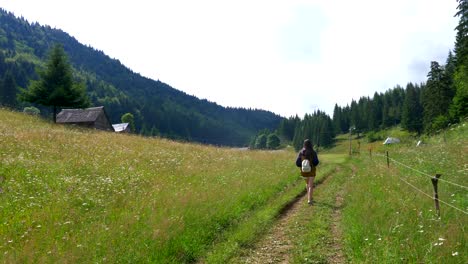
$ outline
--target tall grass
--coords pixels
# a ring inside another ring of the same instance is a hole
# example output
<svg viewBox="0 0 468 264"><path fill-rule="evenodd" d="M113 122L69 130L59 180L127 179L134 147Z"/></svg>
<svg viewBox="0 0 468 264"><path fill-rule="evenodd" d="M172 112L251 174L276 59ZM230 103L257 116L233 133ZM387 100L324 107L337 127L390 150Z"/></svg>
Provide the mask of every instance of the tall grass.
<svg viewBox="0 0 468 264"><path fill-rule="evenodd" d="M424 140L426 144L421 147L416 147L417 138L406 136L402 144L387 146L373 144L374 152L372 159L367 153L352 157L356 172L354 176L345 186L347 196L343 216L343 228L347 255L354 262L374 263L378 262L395 263L468 263L468 234L466 228L468 224L468 215L442 203L440 219L436 214L433 200L409 185L410 184L432 197L433 191L430 176L438 173L443 174L441 178L468 187L467 152L467 124L462 124L444 133ZM468 212L468 190L440 180L439 184L439 199L459 208L464 212ZM410 169L392 161L388 169L385 157L375 155L375 152L383 154L387 150L391 158L414 169Z"/></svg>
<svg viewBox="0 0 468 264"><path fill-rule="evenodd" d="M297 170L294 166L294 153L286 151L260 152L178 143L162 139L153 139L66 127L51 124L23 114L0 110L0 262L31 262L77 263L86 262L134 263L139 262L192 262L204 255L211 245L225 230L237 225L253 211L263 206L273 197L297 181Z"/></svg>

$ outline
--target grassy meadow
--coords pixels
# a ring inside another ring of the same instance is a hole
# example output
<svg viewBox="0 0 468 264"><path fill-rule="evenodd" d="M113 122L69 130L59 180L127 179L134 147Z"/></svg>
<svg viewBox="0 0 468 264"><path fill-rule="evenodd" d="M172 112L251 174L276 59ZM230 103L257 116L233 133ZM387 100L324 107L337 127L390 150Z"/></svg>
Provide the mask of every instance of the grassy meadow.
<svg viewBox="0 0 468 264"><path fill-rule="evenodd" d="M223 242L225 230L232 230L270 202L274 198L289 194L293 197L282 198L285 202L295 197L298 193L289 191L299 182L298 172L294 165L295 154L291 151L249 151L175 142L162 139L154 139L53 125L38 118L0 109L0 262L13 263L45 262L50 263L87 263L192 262L202 257L212 248L214 241Z"/></svg>
<svg viewBox="0 0 468 264"><path fill-rule="evenodd" d="M396 135L402 140L401 144L383 146L381 141L371 144L361 143L361 154L355 154L352 159L353 175L344 186L346 195L342 224L346 254L351 262L360 263L436 263L468 263L468 233L466 228L468 224L468 146L468 126L464 123L435 136L422 138L424 145L416 148L416 143L420 139L396 128L385 132L388 136ZM442 174L438 186L440 200L449 204L440 203L440 217L437 216L434 204L431 177L437 173ZM386 151L390 152L390 168L387 168ZM372 147L372 158L367 150ZM353 149L357 144L353 142Z"/></svg>

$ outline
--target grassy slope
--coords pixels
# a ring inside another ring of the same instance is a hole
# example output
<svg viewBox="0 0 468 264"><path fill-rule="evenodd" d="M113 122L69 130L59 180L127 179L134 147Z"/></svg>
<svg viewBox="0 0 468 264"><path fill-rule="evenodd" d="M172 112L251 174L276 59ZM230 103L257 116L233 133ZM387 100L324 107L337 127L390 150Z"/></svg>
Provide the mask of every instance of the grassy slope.
<svg viewBox="0 0 468 264"><path fill-rule="evenodd" d="M219 238L223 231L235 226L274 197L284 192L297 181L297 170L291 160L295 158L291 151L264 152L256 151L246 151L172 142L167 140L142 138L135 136L69 128L53 125L31 116L0 110L0 211L0 262L28 262L39 261L67 263L88 262L190 262L204 255L207 249L211 248L211 242Z"/></svg>

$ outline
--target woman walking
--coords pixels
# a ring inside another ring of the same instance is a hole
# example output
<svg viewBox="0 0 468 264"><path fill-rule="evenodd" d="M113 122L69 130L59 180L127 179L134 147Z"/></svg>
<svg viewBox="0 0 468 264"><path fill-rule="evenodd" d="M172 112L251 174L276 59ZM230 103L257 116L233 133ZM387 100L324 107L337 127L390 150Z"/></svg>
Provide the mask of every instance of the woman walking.
<svg viewBox="0 0 468 264"><path fill-rule="evenodd" d="M299 153L295 163L297 167L301 168L301 174L304 179L306 183L307 195L308 201L308 205L313 203L312 195L313 197L313 189L314 185L313 184L316 173L316 167L319 163L318 159L317 154L313 149L312 143L308 138L304 142L303 147Z"/></svg>

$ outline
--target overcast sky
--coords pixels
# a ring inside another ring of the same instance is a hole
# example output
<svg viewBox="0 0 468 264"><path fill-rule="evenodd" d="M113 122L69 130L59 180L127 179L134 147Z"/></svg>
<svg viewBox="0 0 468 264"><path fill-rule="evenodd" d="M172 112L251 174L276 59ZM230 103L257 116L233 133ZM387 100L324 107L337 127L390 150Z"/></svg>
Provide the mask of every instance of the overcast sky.
<svg viewBox="0 0 468 264"><path fill-rule="evenodd" d="M301 0L235 0L231 1L215 0L82 0L78 1L56 0L0 0L0 7L26 19L62 29L83 43L103 51L109 56L120 60L123 64L144 76L167 83L177 89L225 106L260 108L285 116L297 114L302 117L304 113L320 109L332 115L334 104L345 105L362 96L372 96L375 91L382 92L399 84L425 81L431 59L445 64L448 51L453 48L455 36L454 29L458 22L454 16L457 4L455 0Z"/></svg>

